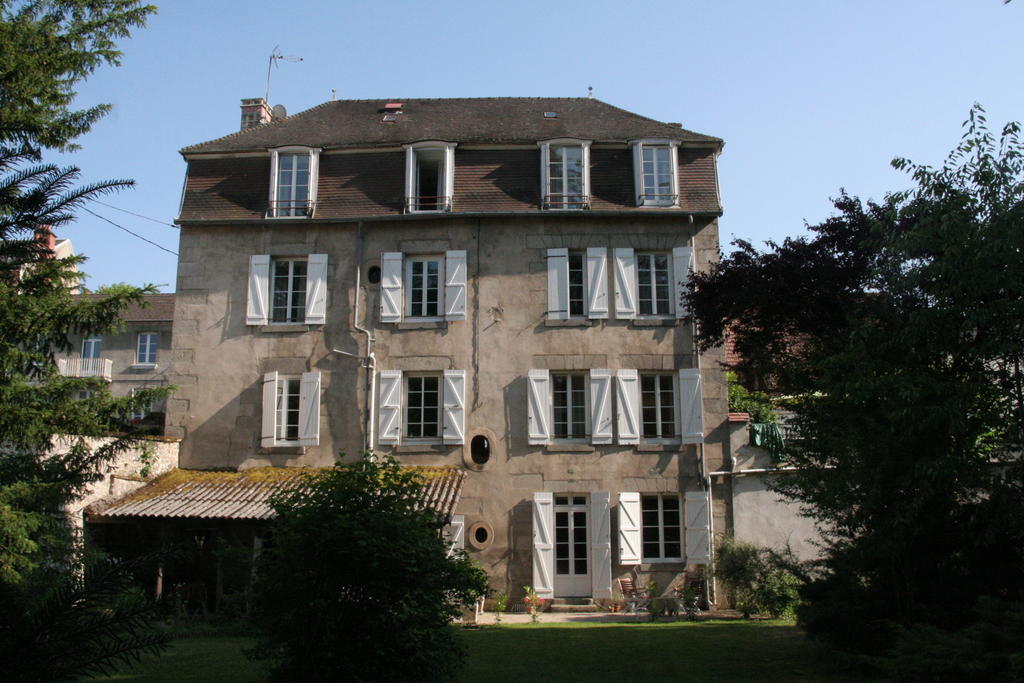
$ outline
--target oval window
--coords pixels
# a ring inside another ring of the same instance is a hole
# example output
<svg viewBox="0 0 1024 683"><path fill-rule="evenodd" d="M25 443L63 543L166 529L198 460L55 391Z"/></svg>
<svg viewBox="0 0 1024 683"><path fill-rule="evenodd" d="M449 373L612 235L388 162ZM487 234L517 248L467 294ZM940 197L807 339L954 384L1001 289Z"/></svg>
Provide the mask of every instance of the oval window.
<svg viewBox="0 0 1024 683"><path fill-rule="evenodd" d="M373 266L368 269L367 275L367 280L372 284L378 284L381 279L381 270L379 266Z"/></svg>
<svg viewBox="0 0 1024 683"><path fill-rule="evenodd" d="M490 546L493 540L493 532L490 526L484 522L478 522L469 529L468 536L468 542L474 549L481 550L485 549Z"/></svg>
<svg viewBox="0 0 1024 683"><path fill-rule="evenodd" d="M471 442L471 458L474 463L478 465L484 465L489 461L491 448L489 439L483 435L476 435Z"/></svg>

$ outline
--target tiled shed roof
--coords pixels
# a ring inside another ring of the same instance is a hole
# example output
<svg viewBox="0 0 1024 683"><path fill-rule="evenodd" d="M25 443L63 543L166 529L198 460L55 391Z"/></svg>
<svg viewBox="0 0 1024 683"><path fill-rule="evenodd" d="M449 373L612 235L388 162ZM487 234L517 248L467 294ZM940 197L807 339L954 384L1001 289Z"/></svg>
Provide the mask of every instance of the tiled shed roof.
<svg viewBox="0 0 1024 683"><path fill-rule="evenodd" d="M196 519L256 521L273 519L274 513L268 502L274 492L301 485L303 475L318 470L311 468L282 468L267 467L240 471L209 471L174 469L125 497L112 503L100 503L87 507L86 512L90 519L103 520L152 519ZM424 479L423 505L434 509L445 516L450 516L458 503L466 473L453 467L413 467Z"/></svg>
<svg viewBox="0 0 1024 683"><path fill-rule="evenodd" d="M591 98L533 98L493 97L487 98L341 100L328 102L288 117L182 149L183 154L259 151L287 145L302 145L325 149L389 146L424 140L440 140L464 143L534 143L540 140L568 137L604 142L623 142L644 137L672 139L712 147L721 147L722 139L687 130L678 125L657 121ZM402 103L401 113L394 116L395 121L384 121L385 107L389 103Z"/></svg>

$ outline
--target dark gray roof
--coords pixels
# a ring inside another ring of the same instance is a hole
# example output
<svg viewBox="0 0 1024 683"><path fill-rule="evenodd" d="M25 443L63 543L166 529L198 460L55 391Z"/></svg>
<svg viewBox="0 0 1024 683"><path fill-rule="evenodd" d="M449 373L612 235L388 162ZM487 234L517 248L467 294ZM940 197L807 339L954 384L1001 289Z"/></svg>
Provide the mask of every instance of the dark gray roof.
<svg viewBox="0 0 1024 683"><path fill-rule="evenodd" d="M664 138L715 146L721 145L721 139L686 130L678 125L656 121L590 98L499 98L339 100L328 102L300 113L256 127L182 149L182 154L254 151L289 145L301 145L327 149L390 146L423 140L439 140L466 143L531 143L541 140L566 137L606 142L622 142L645 137ZM388 103L402 103L402 111L393 122L384 122L384 106ZM544 112L554 112L558 117L546 118Z"/></svg>

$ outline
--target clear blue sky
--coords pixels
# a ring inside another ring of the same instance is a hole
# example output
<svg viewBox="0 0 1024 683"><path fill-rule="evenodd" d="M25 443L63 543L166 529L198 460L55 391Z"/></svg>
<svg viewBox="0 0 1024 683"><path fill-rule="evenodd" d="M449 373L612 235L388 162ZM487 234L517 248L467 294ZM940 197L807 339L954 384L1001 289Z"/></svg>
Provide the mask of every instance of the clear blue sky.
<svg viewBox="0 0 1024 683"><path fill-rule="evenodd" d="M734 236L759 241L794 235L831 214L830 199L842 188L866 199L909 186L909 180L888 167L894 155L937 165L956 142L972 102L986 106L992 128L1024 117L1024 1L981 0L833 1L586 1L422 2L173 0L163 6L147 27L123 43L123 67L100 69L80 90L80 103L111 102L114 112L81 139L82 152L48 159L81 167L84 181L127 177L136 179L137 188L103 200L112 205L171 224L177 212L185 168L178 149L238 130L240 98L263 96L268 58L276 44L284 54L302 56L302 63L284 63L274 71L270 99L294 114L330 99L333 87L339 99L500 96L584 96L591 85L597 98L628 110L726 139L719 181L725 210L721 223L723 246ZM176 259L172 256L84 212L64 233L86 257L89 288L119 281L162 284L162 291L174 291ZM176 252L176 229L96 204L90 209Z"/></svg>

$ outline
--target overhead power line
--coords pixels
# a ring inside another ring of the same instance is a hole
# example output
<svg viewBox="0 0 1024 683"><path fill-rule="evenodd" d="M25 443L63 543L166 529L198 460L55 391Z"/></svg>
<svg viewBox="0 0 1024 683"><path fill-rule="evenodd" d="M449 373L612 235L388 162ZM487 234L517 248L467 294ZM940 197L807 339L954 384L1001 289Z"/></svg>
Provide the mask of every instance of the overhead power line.
<svg viewBox="0 0 1024 683"><path fill-rule="evenodd" d="M178 256L177 252L168 249L120 225L113 221L85 208L84 211L130 234L137 238L142 240L164 251L173 255Z"/></svg>
<svg viewBox="0 0 1024 683"><path fill-rule="evenodd" d="M112 205L105 202L93 199L95 203L144 219L168 227L175 229L180 229L178 225L171 224L161 220L153 218L118 207Z"/></svg>

